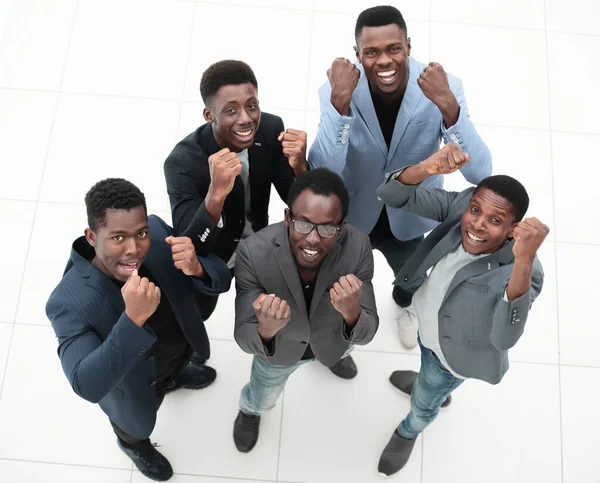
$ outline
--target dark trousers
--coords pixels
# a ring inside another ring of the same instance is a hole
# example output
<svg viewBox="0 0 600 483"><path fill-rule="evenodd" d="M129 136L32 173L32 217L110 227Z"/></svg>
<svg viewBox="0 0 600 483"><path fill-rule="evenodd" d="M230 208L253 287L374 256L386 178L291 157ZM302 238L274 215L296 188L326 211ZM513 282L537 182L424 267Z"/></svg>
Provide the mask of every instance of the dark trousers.
<svg viewBox="0 0 600 483"><path fill-rule="evenodd" d="M395 276L415 252L418 247L425 237L421 236L410 240L398 240L391 231L387 211L384 207L377 223L369 235L372 248L380 251L385 257ZM395 285L392 293L395 303L402 307L409 306L412 300L412 296L416 291L425 281L427 275L423 275L410 281L402 286Z"/></svg>
<svg viewBox="0 0 600 483"><path fill-rule="evenodd" d="M167 393L173 390L177 383L177 377L182 370L191 362L193 362L191 347L189 345L178 368L164 377L163 376L155 387L157 410L159 409ZM110 422L114 432L124 446L135 446L139 444L149 442L149 438L142 440L136 438L128 434L118 426L111 420Z"/></svg>

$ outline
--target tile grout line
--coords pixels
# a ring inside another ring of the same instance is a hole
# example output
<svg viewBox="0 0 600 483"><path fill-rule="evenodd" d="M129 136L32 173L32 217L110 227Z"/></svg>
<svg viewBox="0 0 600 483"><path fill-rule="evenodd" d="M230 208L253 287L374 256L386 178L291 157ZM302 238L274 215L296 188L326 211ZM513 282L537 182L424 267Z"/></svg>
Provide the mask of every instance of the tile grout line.
<svg viewBox="0 0 600 483"><path fill-rule="evenodd" d="M313 3L311 11L311 16L309 34L309 40L307 60L307 72L310 72L313 42L314 29L315 17L315 6L316 0L313 0ZM308 112L309 99L310 91L310 76L308 76L306 80L305 92L304 111L304 124L303 129L306 133L307 130ZM306 158L308 162L308 151L310 147L307 146Z"/></svg>
<svg viewBox="0 0 600 483"><path fill-rule="evenodd" d="M197 2L194 1L192 6L191 23L188 44L187 43L188 48L183 78L183 83L181 91L181 95L179 101L179 111L174 143L179 143L179 134L181 127L182 117L185 100L186 87L190 61L193 44L194 33L196 24L195 20L197 9ZM171 210L170 201L169 199L166 209L170 216Z"/></svg>
<svg viewBox="0 0 600 483"><path fill-rule="evenodd" d="M19 287L19 295L18 295L13 318L13 325L10 334L3 375L0 385L0 401L2 398L4 386L9 365L9 361L13 337L16 325L16 320L21 299L29 256L32 243L39 203L39 197L42 190L44 175L47 163L49 150L60 98L60 90L62 86L71 44L79 4L79 0L77 1L74 8L69 38L63 62L62 71L59 86L59 90L56 97L52 118L51 127L49 132L44 161L40 175L37 199L34 208L29 239L22 271L21 281Z"/></svg>
<svg viewBox="0 0 600 483"><path fill-rule="evenodd" d="M556 274L556 285L555 289L557 322L556 325L557 334L558 364L557 370L558 374L558 387L559 419L560 451L561 481L564 483L564 457L563 444L562 395L560 334L559 287L559 271L558 262L557 247L555 244L554 249L554 259ZM546 68L547 72L546 77L549 121L550 135L550 154L552 193L553 213L553 220L554 226L556 229L556 210L555 187L555 178L553 148L551 89L550 80L550 67L548 41L547 16L547 1L544 0L544 29L546 57Z"/></svg>
<svg viewBox="0 0 600 483"><path fill-rule="evenodd" d="M284 404L285 400L285 387L281 397L281 405L280 428L279 432L278 451L277 457L276 476L276 481L279 482L280 461L281 449L283 430L284 410L285 408Z"/></svg>

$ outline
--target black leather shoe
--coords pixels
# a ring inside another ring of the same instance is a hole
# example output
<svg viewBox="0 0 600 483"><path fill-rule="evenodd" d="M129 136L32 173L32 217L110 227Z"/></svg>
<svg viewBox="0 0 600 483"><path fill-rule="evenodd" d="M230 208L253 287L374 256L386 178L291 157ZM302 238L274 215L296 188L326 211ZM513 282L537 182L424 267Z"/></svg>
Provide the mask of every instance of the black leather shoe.
<svg viewBox="0 0 600 483"><path fill-rule="evenodd" d="M398 370L392 373L389 379L392 385L398 389L402 392L410 396L414 382L418 374L417 372L407 370L407 371ZM441 407L443 409L447 408L451 404L452 398L450 394L442 404Z"/></svg>
<svg viewBox="0 0 600 483"><path fill-rule="evenodd" d="M404 438L395 431L390 440L384 449L379 461L378 468L378 472L385 476L391 476L400 471L406 464L412 452L416 439L410 440Z"/></svg>
<svg viewBox="0 0 600 483"><path fill-rule="evenodd" d="M259 434L260 416L245 414L240 410L234 424L233 436L236 447L240 452L246 453L251 451L257 442Z"/></svg>
<svg viewBox="0 0 600 483"><path fill-rule="evenodd" d="M175 386L173 390L181 388L192 389L202 389L209 386L215 381L217 373L213 368L202 363L191 362L180 372L175 381Z"/></svg>
<svg viewBox="0 0 600 483"><path fill-rule="evenodd" d="M353 379L357 374L357 369L356 365L351 356L346 356L338 361L337 363L329 368L334 374L343 379Z"/></svg>
<svg viewBox="0 0 600 483"><path fill-rule="evenodd" d="M118 447L128 456L129 456L141 473L145 476L155 481L167 481L172 477L173 471L169 462L155 447L149 440L144 441L134 446L125 445L121 440L117 439Z"/></svg>

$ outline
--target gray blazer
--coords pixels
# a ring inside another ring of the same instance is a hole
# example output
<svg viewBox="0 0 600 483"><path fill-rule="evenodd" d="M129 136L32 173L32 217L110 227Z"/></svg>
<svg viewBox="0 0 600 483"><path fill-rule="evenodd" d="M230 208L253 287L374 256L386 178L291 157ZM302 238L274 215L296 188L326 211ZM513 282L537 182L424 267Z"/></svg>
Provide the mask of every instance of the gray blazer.
<svg viewBox="0 0 600 483"><path fill-rule="evenodd" d="M440 344L444 357L453 370L462 375L495 384L499 383L509 366L508 349L514 346L523 333L531 305L542 289L544 275L539 259L535 259L530 290L519 298L509 302L504 299L505 291L512 273L514 262L513 249L514 239L495 252L472 262L457 271L442 302L438 317ZM387 176L378 190L379 197L387 204L427 218L441 222L424 241L398 274L394 284L401 285L424 273L446 255L456 249L461 242L461 219L475 188L470 188L461 192L450 192L440 189L403 185L393 179L396 172Z"/></svg>
<svg viewBox="0 0 600 483"><path fill-rule="evenodd" d="M236 290L234 337L244 352L258 355L271 364L289 366L300 361L309 342L317 359L326 366L331 366L338 362L351 345L364 345L371 341L377 331L379 322L372 283L373 269L373 256L368 236L347 224L338 240L321 265L316 281L310 309L307 308L297 267L289 246L288 228L282 222L267 227L239 243L236 256L235 270ZM261 293L274 294L287 301L291 309L291 318L287 325L278 332L269 348L264 345L256 329L258 322L252 304ZM361 299L361 314L357 323L350 333L346 333L343 317L331 304L329 290L340 277L350 273L356 275L363 283Z"/></svg>

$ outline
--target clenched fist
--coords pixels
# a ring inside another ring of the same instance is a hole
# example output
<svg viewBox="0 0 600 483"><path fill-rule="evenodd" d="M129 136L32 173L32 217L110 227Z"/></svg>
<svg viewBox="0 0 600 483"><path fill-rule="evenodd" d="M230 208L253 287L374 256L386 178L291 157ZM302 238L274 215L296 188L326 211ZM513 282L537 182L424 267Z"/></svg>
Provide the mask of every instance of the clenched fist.
<svg viewBox="0 0 600 483"><path fill-rule="evenodd" d="M513 253L515 257L515 261L521 260L528 263L532 263L538 250L550 231L548 226L544 224L536 218L527 218L517 223L513 230L513 236L516 241L513 247Z"/></svg>
<svg viewBox="0 0 600 483"><path fill-rule="evenodd" d="M169 236L165 240L171 247L172 257L175 267L181 270L185 275L203 278L206 272L197 257L194 245L189 237L178 237Z"/></svg>
<svg viewBox="0 0 600 483"><path fill-rule="evenodd" d="M458 144L448 143L441 149L420 163L422 168L426 171L428 176L440 174L451 174L464 166L469 160L469 155L463 152Z"/></svg>
<svg viewBox="0 0 600 483"><path fill-rule="evenodd" d="M294 129L288 129L279 135L278 140L282 143L283 153L288 159L291 167L296 170L306 168L306 162L307 135L306 132Z"/></svg>
<svg viewBox="0 0 600 483"><path fill-rule="evenodd" d="M121 290L125 305L125 313L137 326L141 328L150 316L154 313L160 302L161 293L159 288L145 277L140 277L136 268L127 280Z"/></svg>
<svg viewBox="0 0 600 483"><path fill-rule="evenodd" d="M236 153L232 152L227 148L225 148L212 155L208 159L209 169L211 181L210 189L213 194L219 198L223 199L230 193L233 188L236 176L240 174L242 170L241 162Z"/></svg>
<svg viewBox="0 0 600 483"><path fill-rule="evenodd" d="M347 325L352 326L357 323L361 311L360 300L363 282L353 274L349 274L344 276L340 277L339 281L335 283L330 291L330 298L333 306L344 318Z"/></svg>
<svg viewBox="0 0 600 483"><path fill-rule="evenodd" d="M349 115L350 105L352 95L358 83L360 76L360 72L356 66L347 59L343 58L336 58L333 62L331 68L327 70L327 75L331 85L331 100L332 104L336 109L340 115Z"/></svg>
<svg viewBox="0 0 600 483"><path fill-rule="evenodd" d="M460 111L460 107L449 85L447 74L439 63L432 62L423 70L417 80L417 82L424 95L434 103L440 110L443 116L446 127L450 127L457 122Z"/></svg>
<svg viewBox="0 0 600 483"><path fill-rule="evenodd" d="M291 310L287 302L272 294L261 294L252 305L258 319L257 330L263 341L268 342L276 335L278 331L285 327L289 321L291 316Z"/></svg>

